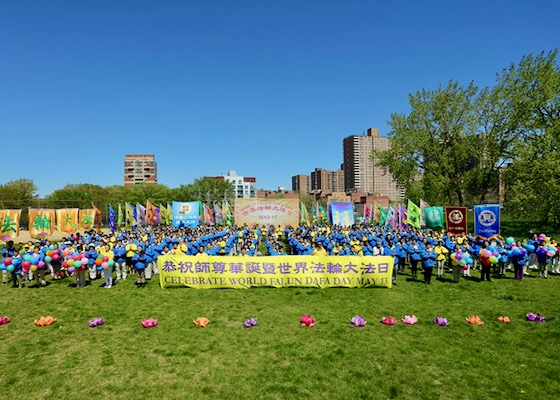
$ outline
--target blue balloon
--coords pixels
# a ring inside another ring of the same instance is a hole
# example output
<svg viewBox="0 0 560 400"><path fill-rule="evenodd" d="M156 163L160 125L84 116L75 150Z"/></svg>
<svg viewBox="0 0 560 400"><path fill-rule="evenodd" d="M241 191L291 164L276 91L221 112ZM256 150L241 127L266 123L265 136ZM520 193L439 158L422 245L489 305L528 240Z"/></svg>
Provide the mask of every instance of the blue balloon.
<svg viewBox="0 0 560 400"><path fill-rule="evenodd" d="M515 248L512 250L512 254L515 256L516 256L521 254L521 249L517 248Z"/></svg>
<svg viewBox="0 0 560 400"><path fill-rule="evenodd" d="M526 249L527 249L528 252L533 252L535 249L536 248L532 245L527 245Z"/></svg>
<svg viewBox="0 0 560 400"><path fill-rule="evenodd" d="M33 264L35 265L38 264L39 260L37 257L36 257L32 257L30 261L32 265Z"/></svg>
<svg viewBox="0 0 560 400"><path fill-rule="evenodd" d="M12 265L16 266L20 265L22 261L21 258L17 257L19 258L12 258Z"/></svg>
<svg viewBox="0 0 560 400"><path fill-rule="evenodd" d="M5 264L1 263L0 266L0 270L6 270L7 268L7 266Z"/></svg>

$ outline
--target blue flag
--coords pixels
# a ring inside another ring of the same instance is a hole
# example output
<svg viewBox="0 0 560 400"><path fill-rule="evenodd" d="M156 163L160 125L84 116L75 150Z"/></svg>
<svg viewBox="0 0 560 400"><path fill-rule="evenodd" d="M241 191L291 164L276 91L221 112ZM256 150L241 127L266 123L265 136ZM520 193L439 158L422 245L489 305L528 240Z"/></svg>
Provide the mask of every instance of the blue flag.
<svg viewBox="0 0 560 400"><path fill-rule="evenodd" d="M500 233L500 206L497 204L488 204L484 205L477 205L474 207L475 221L475 235L479 235L487 238Z"/></svg>
<svg viewBox="0 0 560 400"><path fill-rule="evenodd" d="M111 205L109 205L109 217L108 219L109 223L109 227L112 232L114 232L116 229L117 224L116 223L116 215L115 211Z"/></svg>

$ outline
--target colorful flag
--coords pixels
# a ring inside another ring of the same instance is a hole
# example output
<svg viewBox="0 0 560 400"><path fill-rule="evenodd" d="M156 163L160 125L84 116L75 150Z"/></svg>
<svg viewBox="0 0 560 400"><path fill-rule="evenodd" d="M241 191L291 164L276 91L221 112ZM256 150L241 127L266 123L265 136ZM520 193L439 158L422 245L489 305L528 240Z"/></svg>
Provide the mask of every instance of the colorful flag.
<svg viewBox="0 0 560 400"><path fill-rule="evenodd" d="M319 210L318 218L319 222L324 224L328 223L329 219L328 217L328 213L327 213L322 205L319 205L319 207L318 212Z"/></svg>
<svg viewBox="0 0 560 400"><path fill-rule="evenodd" d="M170 225L172 222L172 214L170 210L165 206L160 203L159 207L160 215L160 223L166 225Z"/></svg>
<svg viewBox="0 0 560 400"><path fill-rule="evenodd" d="M139 225L145 225L146 223L146 208L142 205L138 203L136 205L136 209L137 221Z"/></svg>
<svg viewBox="0 0 560 400"><path fill-rule="evenodd" d="M331 210L332 220L332 225L339 225L348 227L354 225L354 211L352 202L330 202L329 205Z"/></svg>
<svg viewBox="0 0 560 400"><path fill-rule="evenodd" d="M388 217L388 213L383 206L382 206L378 204L379 208L379 222L378 222L380 226L385 226Z"/></svg>
<svg viewBox="0 0 560 400"><path fill-rule="evenodd" d="M7 241L16 238L19 234L20 223L21 209L16 210L0 210L0 240Z"/></svg>
<svg viewBox="0 0 560 400"><path fill-rule="evenodd" d="M389 204L386 217L385 226L394 226L396 221L396 215L395 210L391 204Z"/></svg>
<svg viewBox="0 0 560 400"><path fill-rule="evenodd" d="M364 208L363 215L365 220L371 219L371 209L368 205L367 203L364 204Z"/></svg>
<svg viewBox="0 0 560 400"><path fill-rule="evenodd" d="M467 232L467 208L459 206L446 206L445 210L447 229L448 233L455 234L462 234Z"/></svg>
<svg viewBox="0 0 560 400"><path fill-rule="evenodd" d="M408 226L407 215L407 209L401 204L399 204L399 229L404 229Z"/></svg>
<svg viewBox="0 0 560 400"><path fill-rule="evenodd" d="M116 215L115 211L111 205L109 205L108 208L109 209L108 214L108 224L111 231L113 232L117 230Z"/></svg>
<svg viewBox="0 0 560 400"><path fill-rule="evenodd" d="M421 199L420 200L420 225L422 226L426 226L425 213L425 209L431 207L431 205Z"/></svg>
<svg viewBox="0 0 560 400"><path fill-rule="evenodd" d="M430 229L436 230L444 228L444 210L442 206L437 206L433 207L429 206L424 209L424 219L426 222L425 226Z"/></svg>
<svg viewBox="0 0 560 400"><path fill-rule="evenodd" d="M79 210L79 226L81 229L88 230L92 229L95 221L95 210L93 209L82 209L84 210Z"/></svg>
<svg viewBox="0 0 560 400"><path fill-rule="evenodd" d="M414 203L410 200L408 200L407 213L407 218L408 224L418 229L420 229L420 208Z"/></svg>
<svg viewBox="0 0 560 400"><path fill-rule="evenodd" d="M123 225L123 214L121 205L119 202L118 206L117 219L117 224L119 227Z"/></svg>
<svg viewBox="0 0 560 400"><path fill-rule="evenodd" d="M380 220L381 215L380 212L380 208L381 208L380 204L376 201L375 200L373 207L373 221L378 224L381 225Z"/></svg>
<svg viewBox="0 0 560 400"><path fill-rule="evenodd" d="M52 234L54 230L55 210L51 209L29 209L29 231L31 236L36 237L45 237Z"/></svg>
<svg viewBox="0 0 560 400"><path fill-rule="evenodd" d="M229 204L227 200L225 200L223 206L223 212L225 220L226 225L228 226L232 226L233 224L233 215L230 204Z"/></svg>
<svg viewBox="0 0 560 400"><path fill-rule="evenodd" d="M94 218L96 219L97 223L97 232L100 233L101 231L101 210L98 208L92 203L91 202L92 207L94 210Z"/></svg>
<svg viewBox="0 0 560 400"><path fill-rule="evenodd" d="M483 205L477 205L474 207L475 221L475 235L479 235L488 238L492 236L496 235L500 233L500 208L499 204L487 204Z"/></svg>
<svg viewBox="0 0 560 400"><path fill-rule="evenodd" d="M185 227L189 226L194 227L198 226L200 220L199 216L200 210L200 205L198 201L190 202L179 202L173 201L172 205L173 213L173 226L178 227Z"/></svg>
<svg viewBox="0 0 560 400"><path fill-rule="evenodd" d="M214 225L214 221L212 209L204 203L201 204L203 204L204 222L207 225L213 226Z"/></svg>
<svg viewBox="0 0 560 400"><path fill-rule="evenodd" d="M218 224L223 224L223 214L222 210L218 207L216 203L213 204L215 219L215 223Z"/></svg>
<svg viewBox="0 0 560 400"><path fill-rule="evenodd" d="M160 212L160 208L155 206L148 200L146 206L146 220L149 225L156 225L160 223L161 214Z"/></svg>
<svg viewBox="0 0 560 400"><path fill-rule="evenodd" d="M58 209L55 211L57 223L57 230L64 233L69 234L77 230L79 226L78 222L79 218L79 209L75 208L69 209Z"/></svg>
<svg viewBox="0 0 560 400"><path fill-rule="evenodd" d="M136 208L134 207L129 203L125 203L126 222L125 220L125 222L127 227L137 226L136 215Z"/></svg>
<svg viewBox="0 0 560 400"><path fill-rule="evenodd" d="M300 224L310 225L309 224L309 217L307 209L304 203L300 201Z"/></svg>
<svg viewBox="0 0 560 400"><path fill-rule="evenodd" d="M313 203L311 213L311 224L316 224L318 220L318 208L316 204L317 203Z"/></svg>

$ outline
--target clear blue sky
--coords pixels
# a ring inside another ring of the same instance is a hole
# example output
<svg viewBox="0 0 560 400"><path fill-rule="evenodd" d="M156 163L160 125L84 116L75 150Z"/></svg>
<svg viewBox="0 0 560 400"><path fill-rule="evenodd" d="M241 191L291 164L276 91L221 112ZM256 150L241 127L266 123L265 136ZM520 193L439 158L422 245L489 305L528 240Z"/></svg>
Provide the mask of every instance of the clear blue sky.
<svg viewBox="0 0 560 400"><path fill-rule="evenodd" d="M200 177L236 170L239 175L256 176L258 188L275 189L280 185L290 188L292 175L311 172L315 167L338 169L342 161L342 138L376 127L386 136L390 113L408 111L408 94L423 88L432 88L451 79L464 83L474 80L479 86L493 85L496 73L527 54L555 49L560 44L560 1L144 1L17 1L0 2L0 113L0 184L19 178L32 178L42 197L69 183L122 184L123 157L127 153L155 153L159 183L174 187Z"/></svg>

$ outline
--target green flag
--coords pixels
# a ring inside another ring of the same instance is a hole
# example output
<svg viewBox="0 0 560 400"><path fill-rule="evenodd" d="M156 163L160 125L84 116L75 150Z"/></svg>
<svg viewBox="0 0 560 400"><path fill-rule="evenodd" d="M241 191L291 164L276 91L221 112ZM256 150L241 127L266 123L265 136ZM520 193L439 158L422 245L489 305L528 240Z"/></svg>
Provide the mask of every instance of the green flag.
<svg viewBox="0 0 560 400"><path fill-rule="evenodd" d="M117 217L117 227L119 227L123 225L123 214L121 205L119 202L118 206Z"/></svg>
<svg viewBox="0 0 560 400"><path fill-rule="evenodd" d="M300 224L310 225L309 224L309 217L307 209L304 203L302 202L300 202Z"/></svg>
<svg viewBox="0 0 560 400"><path fill-rule="evenodd" d="M427 228L432 229L442 229L444 225L444 209L442 206L436 207L426 207L424 210L424 219Z"/></svg>
<svg viewBox="0 0 560 400"><path fill-rule="evenodd" d="M387 211L384 207L380 205L379 208L379 226L385 226L387 219Z"/></svg>
<svg viewBox="0 0 560 400"><path fill-rule="evenodd" d="M420 208L410 200L408 201L407 212L407 218L408 224L418 229L420 228Z"/></svg>

